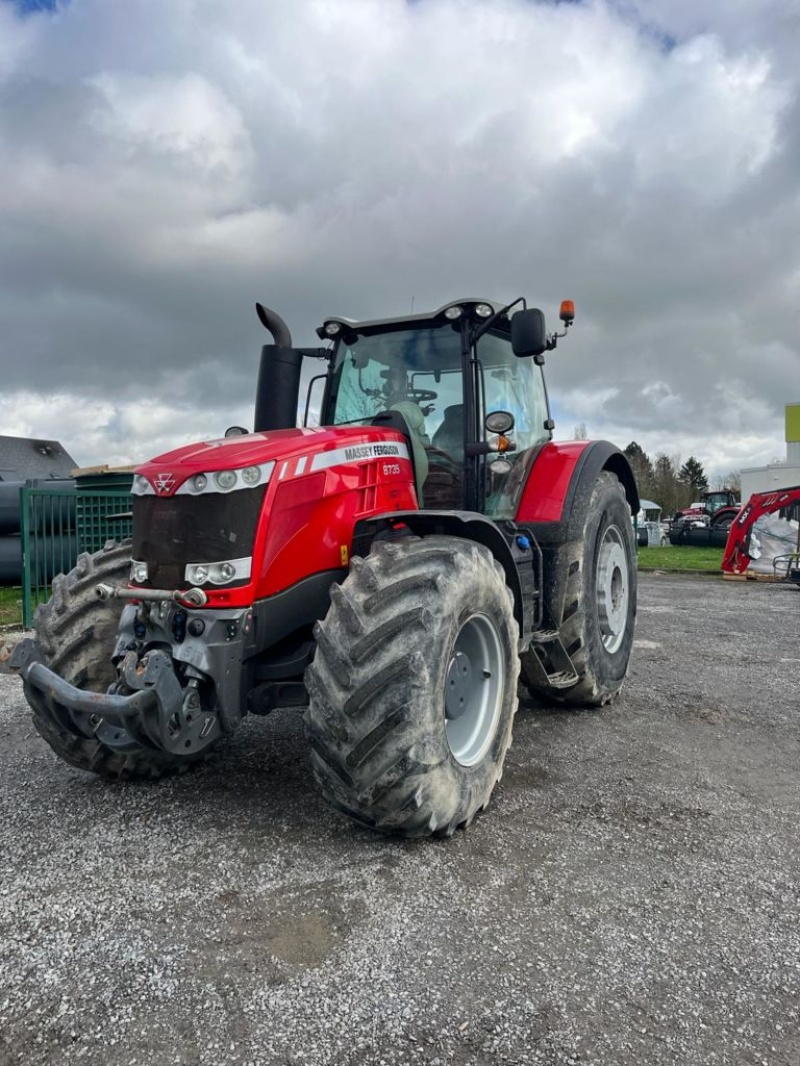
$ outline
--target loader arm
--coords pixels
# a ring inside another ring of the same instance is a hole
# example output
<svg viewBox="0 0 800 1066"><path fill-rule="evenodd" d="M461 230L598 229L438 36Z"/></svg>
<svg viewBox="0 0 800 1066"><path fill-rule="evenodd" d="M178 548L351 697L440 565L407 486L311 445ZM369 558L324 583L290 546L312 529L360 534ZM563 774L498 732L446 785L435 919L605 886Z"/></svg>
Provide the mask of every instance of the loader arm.
<svg viewBox="0 0 800 1066"><path fill-rule="evenodd" d="M753 494L748 501L741 509L731 525L721 567L723 572L729 574L742 574L747 570L752 558L749 553L751 533L756 522L764 515L789 509L800 505L800 485L779 490Z"/></svg>

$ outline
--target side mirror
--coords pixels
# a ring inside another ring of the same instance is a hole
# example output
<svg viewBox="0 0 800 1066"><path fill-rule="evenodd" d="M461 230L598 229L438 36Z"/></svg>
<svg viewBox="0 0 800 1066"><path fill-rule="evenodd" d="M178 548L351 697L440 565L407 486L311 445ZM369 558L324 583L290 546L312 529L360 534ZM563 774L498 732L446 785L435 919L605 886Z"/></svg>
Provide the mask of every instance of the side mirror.
<svg viewBox="0 0 800 1066"><path fill-rule="evenodd" d="M515 311L511 318L511 334L512 348L515 355L519 357L538 356L547 350L548 343L543 312L536 308Z"/></svg>

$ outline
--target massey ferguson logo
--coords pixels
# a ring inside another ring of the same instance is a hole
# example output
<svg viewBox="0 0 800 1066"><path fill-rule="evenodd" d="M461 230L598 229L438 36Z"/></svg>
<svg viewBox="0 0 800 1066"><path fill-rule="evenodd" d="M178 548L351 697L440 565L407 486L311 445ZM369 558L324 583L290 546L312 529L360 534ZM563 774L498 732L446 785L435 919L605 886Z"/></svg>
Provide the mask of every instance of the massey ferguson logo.
<svg viewBox="0 0 800 1066"><path fill-rule="evenodd" d="M154 480L154 485L158 494L167 494L175 487L175 478L171 473L167 472L168 473L159 473Z"/></svg>

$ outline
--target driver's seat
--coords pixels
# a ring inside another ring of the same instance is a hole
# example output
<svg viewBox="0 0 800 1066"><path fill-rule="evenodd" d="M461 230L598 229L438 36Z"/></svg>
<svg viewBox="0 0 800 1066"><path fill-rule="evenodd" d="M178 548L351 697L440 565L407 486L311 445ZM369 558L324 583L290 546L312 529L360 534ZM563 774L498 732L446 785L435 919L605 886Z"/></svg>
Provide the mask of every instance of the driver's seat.
<svg viewBox="0 0 800 1066"><path fill-rule="evenodd" d="M464 407L462 403L445 408L442 422L433 435L431 442L433 446L447 453L454 459L460 462L463 458L464 436Z"/></svg>
<svg viewBox="0 0 800 1066"><path fill-rule="evenodd" d="M456 509L463 506L464 420L464 407L462 403L445 408L442 422L433 435L429 455L430 470L424 488L427 505L435 509Z"/></svg>

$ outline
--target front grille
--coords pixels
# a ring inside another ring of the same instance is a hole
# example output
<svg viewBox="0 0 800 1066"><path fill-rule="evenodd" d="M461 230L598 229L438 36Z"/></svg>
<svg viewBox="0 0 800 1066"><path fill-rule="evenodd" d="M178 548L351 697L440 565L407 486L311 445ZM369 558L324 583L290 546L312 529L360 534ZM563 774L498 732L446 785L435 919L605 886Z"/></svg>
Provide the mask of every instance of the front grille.
<svg viewBox="0 0 800 1066"><path fill-rule="evenodd" d="M132 558L148 564L149 576L148 587L171 589L188 586L183 576L187 563L210 563L251 556L258 522L267 486L263 485L250 489L227 493L209 493L196 496L183 495L164 498L149 496L133 497L133 523ZM247 582L231 582L227 589Z"/></svg>

